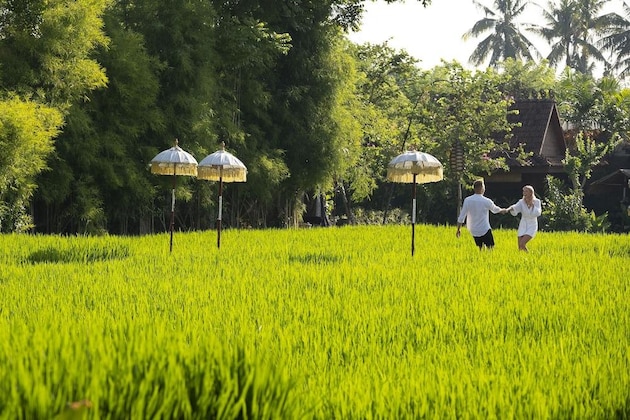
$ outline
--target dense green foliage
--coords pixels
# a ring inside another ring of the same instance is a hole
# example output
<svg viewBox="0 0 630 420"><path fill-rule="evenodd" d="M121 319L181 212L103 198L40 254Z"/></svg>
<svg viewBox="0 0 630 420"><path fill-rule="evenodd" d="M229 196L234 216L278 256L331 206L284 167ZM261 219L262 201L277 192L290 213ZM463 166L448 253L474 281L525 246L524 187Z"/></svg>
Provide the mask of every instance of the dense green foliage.
<svg viewBox="0 0 630 420"><path fill-rule="evenodd" d="M172 179L152 175L148 169L150 159L176 141L199 160L218 149L222 142L249 167L247 184L226 186L223 193L225 226L280 227L299 223L307 199L314 194L326 198L331 214L355 221L354 213L387 212L402 207L403 190L385 183L386 164L394 155L415 146L448 163L454 145L463 147L465 166L461 174L447 167L444 187L426 187L420 219L434 223L451 223L458 184L504 167L505 142L496 142L496 132L510 133L505 111L516 98L556 98L571 123L581 128L601 127L599 140L613 146L616 139L627 139L630 103L625 90L610 77L596 82L590 75L565 73L559 81L546 61L539 64L509 60L505 44L492 43L503 59L485 71L471 72L458 63L446 63L428 71L419 69L418 59L384 45L352 45L346 38L347 31L360 25L363 0L324 0L285 4L260 0L192 2L183 0L97 0L16 2L0 0L0 103L25 102L20 112L26 119L11 111L3 116L0 144L33 159L28 167L10 159L0 161L0 229L5 232L32 230L39 233L138 234L166 231ZM217 208L217 185L188 178L176 181L177 229L190 230L212 228ZM35 133L26 145L24 137L5 127L24 127ZM623 31L623 20L608 21L607 33ZM497 8L522 7L523 2L497 2ZM581 17L596 13L601 2L595 2ZM55 118L40 119L42 111L58 114ZM23 126L24 122L38 119L42 125Z"/></svg>
<svg viewBox="0 0 630 420"><path fill-rule="evenodd" d="M0 159L0 232L16 231L20 232L28 230L31 226L30 220L26 217L29 200L35 188L34 178L45 166L45 160L53 148L52 139L57 133L62 121L62 117L56 109L44 106L14 96L0 101Z"/></svg>
<svg viewBox="0 0 630 420"><path fill-rule="evenodd" d="M507 418L563 418L584 419L627 418L630 414L630 287L630 239L626 236L539 232L526 254L517 250L516 231L496 229L497 248L481 254L467 234L457 239L453 228L417 225L415 257L409 256L410 226L350 227L337 229L225 230L221 250L215 248L215 232L176 233L173 254L168 253L168 235L133 237L78 237L3 235L0 250L0 418L49 418L72 410L68 402L85 410L89 418Z"/></svg>
<svg viewBox="0 0 630 420"><path fill-rule="evenodd" d="M107 78L101 65L89 55L95 47L107 45L108 41L102 29L103 23L100 16L107 4L106 0L68 2L61 0L23 2L0 1L0 108L0 143L4 155L0 163L0 232L25 231L32 227L28 210L33 193L36 187L36 176L47 167L47 161L54 149L52 142L61 129L63 117L73 102L85 97L92 90L106 85Z"/></svg>

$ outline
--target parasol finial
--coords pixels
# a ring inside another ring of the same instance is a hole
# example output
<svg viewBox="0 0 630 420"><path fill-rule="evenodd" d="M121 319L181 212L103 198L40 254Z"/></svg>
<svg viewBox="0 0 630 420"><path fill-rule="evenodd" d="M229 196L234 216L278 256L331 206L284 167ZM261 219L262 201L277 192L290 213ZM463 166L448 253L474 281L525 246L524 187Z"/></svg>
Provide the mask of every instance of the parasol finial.
<svg viewBox="0 0 630 420"><path fill-rule="evenodd" d="M225 143L223 140L221 143L221 150L225 151Z"/></svg>

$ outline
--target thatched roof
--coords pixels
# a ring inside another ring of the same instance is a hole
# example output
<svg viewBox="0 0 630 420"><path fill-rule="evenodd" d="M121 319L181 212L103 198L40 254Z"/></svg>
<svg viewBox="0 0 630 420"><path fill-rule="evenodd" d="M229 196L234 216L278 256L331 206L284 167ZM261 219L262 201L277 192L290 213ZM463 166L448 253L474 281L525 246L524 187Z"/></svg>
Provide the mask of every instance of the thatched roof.
<svg viewBox="0 0 630 420"><path fill-rule="evenodd" d="M515 148L522 143L524 151L533 154L523 163L511 158L507 160L510 167L563 167L562 160L565 156L566 145L554 100L517 100L510 109L518 110L518 114L508 113L508 121L513 124L521 123L512 129L512 136L509 141L510 147Z"/></svg>

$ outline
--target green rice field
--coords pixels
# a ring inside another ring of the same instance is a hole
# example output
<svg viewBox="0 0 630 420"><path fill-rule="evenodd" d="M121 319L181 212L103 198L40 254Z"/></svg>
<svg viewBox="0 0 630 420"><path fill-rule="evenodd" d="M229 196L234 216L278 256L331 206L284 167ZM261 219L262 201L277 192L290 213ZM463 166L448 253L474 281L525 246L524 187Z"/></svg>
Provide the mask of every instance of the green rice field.
<svg viewBox="0 0 630 420"><path fill-rule="evenodd" d="M0 419L617 419L630 419L630 236L540 232L529 245L530 253L518 252L516 230L495 229L496 248L479 252L466 229L458 240L453 226L417 226L415 230L415 255L411 257L411 226L375 226L274 230L223 230L219 250L215 232L175 233L172 254L168 234L137 237L76 237L21 235L0 235Z"/></svg>

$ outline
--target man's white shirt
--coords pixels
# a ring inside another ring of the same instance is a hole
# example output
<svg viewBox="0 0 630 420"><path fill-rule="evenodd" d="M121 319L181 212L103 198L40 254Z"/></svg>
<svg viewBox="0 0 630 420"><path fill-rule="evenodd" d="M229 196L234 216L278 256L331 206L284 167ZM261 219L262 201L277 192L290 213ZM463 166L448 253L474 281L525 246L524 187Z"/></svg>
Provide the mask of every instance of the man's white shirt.
<svg viewBox="0 0 630 420"><path fill-rule="evenodd" d="M480 194L474 194L464 199L461 212L457 223L463 223L466 219L466 227L474 237L479 237L485 235L491 227L489 221L489 211L495 214L500 212L501 208L495 205L492 200Z"/></svg>

